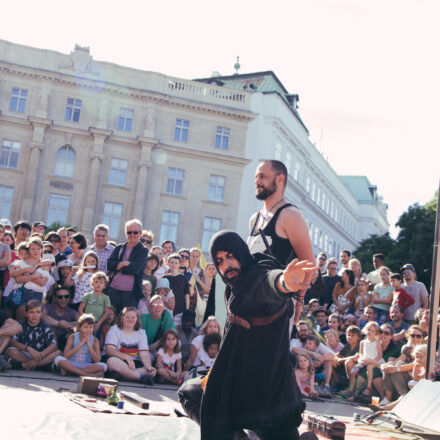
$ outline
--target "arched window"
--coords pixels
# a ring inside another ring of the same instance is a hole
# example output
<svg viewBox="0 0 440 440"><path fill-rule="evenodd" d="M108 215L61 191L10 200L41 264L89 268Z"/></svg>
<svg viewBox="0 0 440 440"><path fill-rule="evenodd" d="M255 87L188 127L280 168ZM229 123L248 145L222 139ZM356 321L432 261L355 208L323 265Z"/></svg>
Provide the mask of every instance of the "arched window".
<svg viewBox="0 0 440 440"><path fill-rule="evenodd" d="M54 175L57 176L69 178L73 178L74 174L74 170L76 155L75 151L68 145L66 145L58 150L56 157Z"/></svg>

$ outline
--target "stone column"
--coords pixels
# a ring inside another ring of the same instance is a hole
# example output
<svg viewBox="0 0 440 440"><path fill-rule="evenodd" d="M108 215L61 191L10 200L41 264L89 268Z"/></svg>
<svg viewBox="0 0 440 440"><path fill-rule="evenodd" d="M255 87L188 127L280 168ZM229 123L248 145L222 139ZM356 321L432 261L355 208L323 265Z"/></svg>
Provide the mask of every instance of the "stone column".
<svg viewBox="0 0 440 440"><path fill-rule="evenodd" d="M151 166L151 156L153 147L158 144L159 140L158 139L150 138L138 137L139 144L141 148L139 161L138 162L139 169L133 213L134 217L140 219L143 223L145 222L144 215L144 211L146 203L147 180L148 174L148 170Z"/></svg>
<svg viewBox="0 0 440 440"><path fill-rule="evenodd" d="M111 133L111 131L102 129L90 128L90 132L94 140L92 151L90 153L90 161L88 179L85 189L84 210L81 228L82 231L86 233L91 233L95 225L94 222L95 214L97 207L97 202L99 179L101 167L101 162L104 157L104 144L106 140Z"/></svg>
<svg viewBox="0 0 440 440"><path fill-rule="evenodd" d="M52 124L52 121L46 119L29 116L29 120L33 128L32 140L29 144L30 154L29 152L28 163L24 175L24 182L22 194L22 199L20 215L20 219L31 221L33 220L32 215L35 211L34 203L36 190L38 186L38 180L40 156L41 151L44 147L44 135L48 126Z"/></svg>

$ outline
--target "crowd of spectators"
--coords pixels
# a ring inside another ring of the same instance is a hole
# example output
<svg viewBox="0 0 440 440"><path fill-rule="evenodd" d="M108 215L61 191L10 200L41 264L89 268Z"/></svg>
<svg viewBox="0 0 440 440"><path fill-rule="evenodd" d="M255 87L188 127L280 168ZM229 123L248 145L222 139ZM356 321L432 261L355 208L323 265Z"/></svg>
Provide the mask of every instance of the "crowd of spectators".
<svg viewBox="0 0 440 440"><path fill-rule="evenodd" d="M130 220L125 225L126 240L121 244L109 241L109 227L101 223L94 228L93 243L89 243L84 233L64 227L46 233L44 222L28 223L22 220L13 226L7 219L0 219L0 371L12 368L30 370L40 368L54 371L64 375L107 376L151 385L155 382L177 384L197 373L197 367L210 368L218 353L222 331L215 317L204 318L207 300L216 270L212 263L203 268L200 261L202 253L198 247L176 250L173 242L168 240L155 246L153 231L144 230L139 220Z"/></svg>
<svg viewBox="0 0 440 440"><path fill-rule="evenodd" d="M327 258L326 253L320 253L317 259L318 273L312 280L312 286L307 292L303 316L294 330L290 348L296 364L295 371L297 382L304 396L314 398L318 396L329 397L338 394L349 400L370 403L372 395L380 397L380 406L389 408L421 379L426 375L427 342L430 314L428 307L428 292L424 284L418 281L414 266L409 263L403 264L398 273L394 273L386 266L384 254L373 254L374 270L367 274L362 271L361 263L347 250L341 250L340 261L335 258ZM437 370L439 365L437 357L436 362Z"/></svg>
<svg viewBox="0 0 440 440"><path fill-rule="evenodd" d="M151 385L155 382L177 384L197 373L197 369L211 368L219 349L222 330L215 316L205 317L206 306L216 269L212 262L202 268L200 248L176 250L172 240L154 245L154 233L143 229L139 220L129 220L125 226L126 241L118 244L109 241L109 228L103 223L95 227L92 245L81 232L65 227L46 233L43 222L31 224L22 221L12 226L5 218L0 223L0 280L2 307L0 314L0 369L15 368L31 369L42 368L59 370L59 374L82 375L106 375ZM306 296L302 318L292 331L290 349L297 383L303 395L310 398L328 397L339 394L350 400L371 401L372 394L380 397L380 405L388 405L402 396L423 377L426 368L427 334L429 325L428 292L423 283L418 282L414 265L407 263L396 274L386 267L383 254L373 254L374 270L367 274L363 272L360 261L351 257L349 250L342 250L339 261L320 252L317 259L318 267Z"/></svg>

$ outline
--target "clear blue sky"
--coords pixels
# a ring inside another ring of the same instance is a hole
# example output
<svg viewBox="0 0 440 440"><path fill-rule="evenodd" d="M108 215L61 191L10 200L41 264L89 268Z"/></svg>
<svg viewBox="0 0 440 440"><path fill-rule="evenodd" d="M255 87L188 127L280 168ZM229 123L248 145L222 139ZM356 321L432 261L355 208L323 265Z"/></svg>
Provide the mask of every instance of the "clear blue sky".
<svg viewBox="0 0 440 440"><path fill-rule="evenodd" d="M92 56L97 59L189 79L211 75L212 70L231 75L236 56L240 55L241 73L273 70L291 93L299 93L299 110L310 132L310 137L339 174L364 174L375 184L389 206L389 221L392 226L404 210L414 202L425 203L432 198L439 182L440 147L439 142L440 65L438 58L440 2L423 0L397 0L377 1L339 0L241 1L203 2L198 0L153 2L133 1L77 1L72 4L43 0L39 2L9 2L3 5L0 38L23 44L70 53L76 43L90 47Z"/></svg>

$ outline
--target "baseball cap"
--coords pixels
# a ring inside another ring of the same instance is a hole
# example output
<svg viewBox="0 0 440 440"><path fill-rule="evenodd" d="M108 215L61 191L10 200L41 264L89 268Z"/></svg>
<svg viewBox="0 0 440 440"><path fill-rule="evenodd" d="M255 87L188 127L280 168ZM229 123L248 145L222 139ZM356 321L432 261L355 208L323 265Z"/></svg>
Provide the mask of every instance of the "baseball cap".
<svg viewBox="0 0 440 440"><path fill-rule="evenodd" d="M405 264L404 266L402 266L400 270L409 269L411 269L414 273L415 271L415 269L413 265L409 263Z"/></svg>

